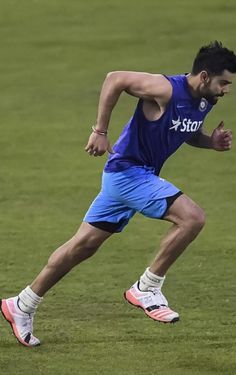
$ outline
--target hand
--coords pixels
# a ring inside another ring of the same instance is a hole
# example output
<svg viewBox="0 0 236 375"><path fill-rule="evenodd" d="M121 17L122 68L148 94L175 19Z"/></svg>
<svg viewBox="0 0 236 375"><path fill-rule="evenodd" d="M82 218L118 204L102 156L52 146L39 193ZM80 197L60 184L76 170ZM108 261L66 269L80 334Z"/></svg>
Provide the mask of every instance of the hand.
<svg viewBox="0 0 236 375"><path fill-rule="evenodd" d="M90 136L88 142L87 146L85 147L85 151L89 153L92 156L101 156L107 151L113 154L114 152L111 147L109 140L107 137L108 136L101 135L93 132Z"/></svg>
<svg viewBox="0 0 236 375"><path fill-rule="evenodd" d="M224 123L225 122L221 121L217 128L215 128L211 136L212 144L213 149L217 151L227 151L231 149L232 139L232 131L228 129L226 131L224 128Z"/></svg>

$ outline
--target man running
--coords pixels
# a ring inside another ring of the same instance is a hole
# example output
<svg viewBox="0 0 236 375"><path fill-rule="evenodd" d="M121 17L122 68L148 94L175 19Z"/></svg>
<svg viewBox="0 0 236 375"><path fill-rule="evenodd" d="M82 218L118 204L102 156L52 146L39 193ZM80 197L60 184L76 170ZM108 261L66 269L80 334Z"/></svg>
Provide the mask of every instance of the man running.
<svg viewBox="0 0 236 375"><path fill-rule="evenodd" d="M161 289L168 269L200 232L205 222L204 212L198 205L171 183L158 176L165 161L185 142L193 146L211 149L218 151L226 151L231 148L232 134L230 130L224 130L224 123L220 122L210 136L203 133L203 123L207 114L222 96L228 93L236 68L236 55L216 41L200 49L194 61L191 73L185 75L167 76L160 74L154 74L124 71L109 73L104 82L100 96L97 120L85 150L92 156L102 156L107 150L110 154L104 169L101 191L91 205L77 233L67 242L56 250L50 257L47 264L32 283L16 296L1 301L1 310L4 317L10 324L14 334L20 343L26 346L36 346L41 343L33 334L33 320L34 314L45 293L76 265L93 255L107 238L114 233L121 232L137 211L148 217L172 222L172 227L162 240L158 256L124 295L127 301L137 307L141 307L148 316L157 321L171 323L179 321L179 314L171 309ZM123 91L139 99L134 114L124 128L112 150L107 134L108 125L112 111Z"/></svg>

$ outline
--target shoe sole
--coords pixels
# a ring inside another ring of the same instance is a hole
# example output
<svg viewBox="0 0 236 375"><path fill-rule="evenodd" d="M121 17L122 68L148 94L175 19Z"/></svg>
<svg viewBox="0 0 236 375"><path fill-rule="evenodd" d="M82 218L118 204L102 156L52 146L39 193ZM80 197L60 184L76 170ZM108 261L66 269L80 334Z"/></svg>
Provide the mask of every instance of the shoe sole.
<svg viewBox="0 0 236 375"><path fill-rule="evenodd" d="M41 345L40 344L40 343L36 345L30 345L26 343L26 342L22 340L19 334L11 314L5 301L6 300L0 300L0 306L1 312L5 320L10 324L13 334L21 345L31 348Z"/></svg>
<svg viewBox="0 0 236 375"><path fill-rule="evenodd" d="M167 324L173 324L179 321L181 319L178 317L173 318L171 321L166 321L155 319L146 312L146 311L142 306L138 305L135 304L130 301L126 296L126 292L124 292L124 297L127 302L133 306L139 308L144 311L144 312L148 317L156 322Z"/></svg>

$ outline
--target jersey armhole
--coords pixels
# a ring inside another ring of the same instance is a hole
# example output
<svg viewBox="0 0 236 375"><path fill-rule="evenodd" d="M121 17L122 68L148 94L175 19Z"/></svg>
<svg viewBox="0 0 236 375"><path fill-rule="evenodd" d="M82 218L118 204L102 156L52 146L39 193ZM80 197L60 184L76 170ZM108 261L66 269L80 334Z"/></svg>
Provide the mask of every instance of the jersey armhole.
<svg viewBox="0 0 236 375"><path fill-rule="evenodd" d="M170 77L164 74L162 74L163 76L164 77L169 81L172 87L172 94L170 98L169 103L168 102L167 107L170 102L175 100L175 93L176 89L174 84L173 83L173 82Z"/></svg>
<svg viewBox="0 0 236 375"><path fill-rule="evenodd" d="M165 114L166 113L173 102L174 96L175 98L174 93L175 89L173 84L169 77L163 74L161 75L166 78L170 83L172 87L172 94L166 106L165 110L162 114L161 117L156 120L148 120L145 115L143 109L143 105L144 99L140 98L138 101L137 107L136 110L138 110L141 114L143 118L147 121L152 123L153 122L157 122L162 119Z"/></svg>

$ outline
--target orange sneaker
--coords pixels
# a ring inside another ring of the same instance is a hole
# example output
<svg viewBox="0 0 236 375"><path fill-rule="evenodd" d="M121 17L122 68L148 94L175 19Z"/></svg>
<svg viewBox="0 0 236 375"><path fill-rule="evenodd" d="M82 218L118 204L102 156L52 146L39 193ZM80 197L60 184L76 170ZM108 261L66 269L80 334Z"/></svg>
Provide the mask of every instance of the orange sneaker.
<svg viewBox="0 0 236 375"><path fill-rule="evenodd" d="M131 288L124 293L124 296L127 301L134 306L138 307L143 309L146 314L147 315L154 320L165 323L173 323L179 321L179 313L175 312L168 307L168 303L165 297L162 293L160 289L156 288L149 288L149 290L144 292L139 290L138 285L139 287L139 282L136 282Z"/></svg>

